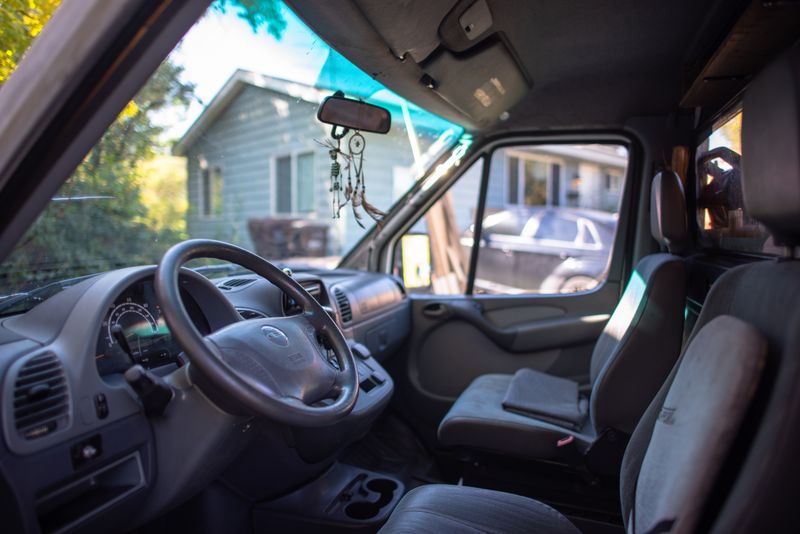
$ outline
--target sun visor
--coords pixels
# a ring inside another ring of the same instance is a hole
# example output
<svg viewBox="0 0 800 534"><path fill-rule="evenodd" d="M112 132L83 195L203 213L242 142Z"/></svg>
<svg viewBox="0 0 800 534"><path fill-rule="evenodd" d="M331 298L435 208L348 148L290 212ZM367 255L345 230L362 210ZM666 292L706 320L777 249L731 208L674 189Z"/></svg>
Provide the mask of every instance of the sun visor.
<svg viewBox="0 0 800 534"><path fill-rule="evenodd" d="M441 50L427 61L423 68L426 74L425 83L444 100L470 118L482 128L488 126L501 119L505 113L525 96L530 89L530 85L503 41L499 39L489 43L485 42L466 53L455 54L447 50Z"/></svg>

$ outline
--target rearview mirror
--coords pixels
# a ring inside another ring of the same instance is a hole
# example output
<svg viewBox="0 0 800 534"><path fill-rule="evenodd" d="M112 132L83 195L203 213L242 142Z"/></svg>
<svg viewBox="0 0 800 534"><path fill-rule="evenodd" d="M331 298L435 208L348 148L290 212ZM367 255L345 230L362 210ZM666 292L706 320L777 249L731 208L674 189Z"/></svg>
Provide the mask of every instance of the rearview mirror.
<svg viewBox="0 0 800 534"><path fill-rule="evenodd" d="M356 100L346 98L338 94L326 98L319 107L317 117L321 122L345 128L368 132L384 134L389 132L391 124L391 115L387 109Z"/></svg>

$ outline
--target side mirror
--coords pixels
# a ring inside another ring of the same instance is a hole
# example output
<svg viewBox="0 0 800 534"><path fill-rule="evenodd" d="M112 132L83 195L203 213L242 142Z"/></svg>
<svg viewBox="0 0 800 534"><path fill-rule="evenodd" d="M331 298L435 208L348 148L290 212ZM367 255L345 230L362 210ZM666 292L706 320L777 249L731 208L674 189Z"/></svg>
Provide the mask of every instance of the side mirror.
<svg viewBox="0 0 800 534"><path fill-rule="evenodd" d="M432 267L431 263L430 238L427 234L406 234L401 239L402 278L405 286L409 289L422 288L426 288L431 286L431 273Z"/></svg>
<svg viewBox="0 0 800 534"><path fill-rule="evenodd" d="M351 129L375 133L385 134L389 132L391 125L391 115L387 109L356 100L345 98L340 92L326 98L319 107L317 115L318 121L347 129Z"/></svg>

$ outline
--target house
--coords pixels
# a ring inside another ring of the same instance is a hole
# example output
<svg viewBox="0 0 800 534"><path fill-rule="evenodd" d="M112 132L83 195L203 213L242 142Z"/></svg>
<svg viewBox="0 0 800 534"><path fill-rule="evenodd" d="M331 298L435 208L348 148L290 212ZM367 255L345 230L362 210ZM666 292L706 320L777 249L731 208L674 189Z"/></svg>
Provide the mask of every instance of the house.
<svg viewBox="0 0 800 534"><path fill-rule="evenodd" d="M318 104L331 93L306 85L238 69L172 149L175 155L186 157L188 197L187 230L191 237L220 239L253 249L253 241L248 229L248 221L261 218L311 220L328 227L326 254L336 255L350 247L365 232L358 227L349 206L341 211L341 218L333 219L330 191L330 158L328 149L321 144L329 136L329 127L315 120ZM364 133L367 143L364 166L367 185L367 199L375 206L386 209L411 183L414 158L399 110L393 110L391 105L378 101L382 105L387 105L396 116L390 134L384 135ZM423 134L421 150L426 150L432 141ZM373 222L364 214L364 224L368 226Z"/></svg>
<svg viewBox="0 0 800 534"><path fill-rule="evenodd" d="M628 158L627 151L622 147L611 145L542 145L535 147L512 147L503 149L502 157L493 159L492 175L487 200L487 207L508 207L516 205L539 205L581 207L613 212L618 210Z"/></svg>
<svg viewBox="0 0 800 534"><path fill-rule="evenodd" d="M247 223L254 219L315 221L327 231L324 254L335 256L352 246L363 234L348 206L341 211L341 218L332 218L329 152L321 143L329 136L329 127L316 120L317 106L330 92L301 84L238 69L178 142L172 152L187 159L188 214L187 229L190 237L220 239L254 249L253 239ZM514 205L539 204L588 207L613 211L617 209L627 157L611 146L552 145L502 149L502 157L493 157L486 207L500 209ZM368 199L373 205L386 210L408 188L418 171L398 100L369 99L390 109L394 122L389 135L365 134L367 145L364 164ZM424 152L434 143L436 135L452 126L418 109L413 121L420 152ZM463 180L459 194L475 197L455 202L455 213L459 227L469 227L479 186L480 172L470 172ZM373 222L364 214L365 225Z"/></svg>

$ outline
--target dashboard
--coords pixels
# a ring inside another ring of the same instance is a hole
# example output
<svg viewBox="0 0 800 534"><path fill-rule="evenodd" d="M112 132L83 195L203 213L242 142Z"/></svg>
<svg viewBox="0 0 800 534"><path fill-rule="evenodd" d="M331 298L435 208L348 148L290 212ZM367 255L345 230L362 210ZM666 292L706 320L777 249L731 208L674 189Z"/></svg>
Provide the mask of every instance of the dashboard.
<svg viewBox="0 0 800 534"><path fill-rule="evenodd" d="M213 480L234 461L259 425L252 425L252 417L237 410L220 409L212 389L204 390L167 326L153 285L155 266L139 266L107 272L78 283L44 301L26 313L0 319L0 416L3 438L0 442L0 495L12 491L11 530L25 532L65 532L79 525L98 531L126 529L155 517ZM396 351L410 333L411 307L402 284L390 275L341 270L298 272L293 277L333 314L357 357L360 392L356 406L342 423L326 429L326 440L316 434L292 430L292 452L307 462L322 465L344 444L361 435L388 403L395 386L380 362ZM265 279L248 273L211 280L194 271L184 270L179 277L180 293L187 312L200 334L209 334L240 320L298 314L298 305ZM163 417L148 416L138 395L124 379L124 372L134 364L142 365L170 385L175 393Z"/></svg>

